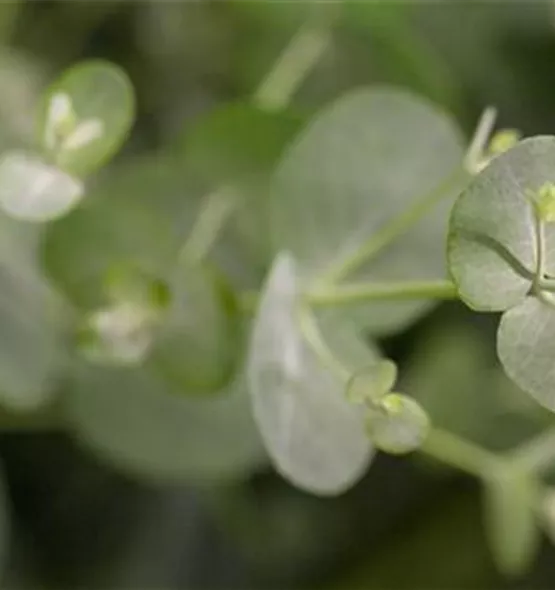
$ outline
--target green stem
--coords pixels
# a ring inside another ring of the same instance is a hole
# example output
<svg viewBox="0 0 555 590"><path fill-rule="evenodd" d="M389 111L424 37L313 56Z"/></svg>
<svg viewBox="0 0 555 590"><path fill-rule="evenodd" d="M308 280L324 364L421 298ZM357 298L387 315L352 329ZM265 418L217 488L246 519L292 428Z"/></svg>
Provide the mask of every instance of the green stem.
<svg viewBox="0 0 555 590"><path fill-rule="evenodd" d="M350 372L342 364L328 347L320 332L313 315L309 309L303 307L299 309L299 325L302 333L305 339L314 353L320 360L322 364L335 374L342 381L347 381L350 377Z"/></svg>
<svg viewBox="0 0 555 590"><path fill-rule="evenodd" d="M282 53L270 71L260 84L254 94L253 99L254 104L263 110L274 111L283 109L290 101L308 74L318 62L329 45L331 38L330 28L328 22L307 22L302 26Z"/></svg>
<svg viewBox="0 0 555 590"><path fill-rule="evenodd" d="M352 273L375 256L387 246L409 229L416 223L447 195L464 182L470 176L465 169L458 169L423 198L417 200L414 205L388 223L366 241L358 250L325 273L319 281L320 285L337 283L347 275Z"/></svg>
<svg viewBox="0 0 555 590"><path fill-rule="evenodd" d="M280 110L285 108L303 80L318 61L328 45L330 38L330 17L334 12L327 12L324 19L320 14L317 22L311 21L306 23L292 39L266 77L255 92L251 101L260 108L267 110ZM224 185L203 198L201 209L189 236L182 248L179 256L180 260L199 262L204 259L216 241L222 228L237 206L239 198L232 186Z"/></svg>
<svg viewBox="0 0 555 590"><path fill-rule="evenodd" d="M475 444L446 431L439 429L432 429L426 440L420 448L419 451L432 458L480 479L486 477L504 461L493 453Z"/></svg>
<svg viewBox="0 0 555 590"><path fill-rule="evenodd" d="M458 295L456 287L450 280L437 280L435 281L411 281L395 283L375 283L371 282L355 284L345 284L335 287L324 288L310 292L307 296L307 301L315 306L333 306L346 305L378 300L389 300L438 299L442 300L457 299Z"/></svg>
<svg viewBox="0 0 555 590"><path fill-rule="evenodd" d="M540 293L544 276L546 243L545 242L545 232L544 223L538 214L534 211L536 242L536 266L533 284L535 291Z"/></svg>
<svg viewBox="0 0 555 590"><path fill-rule="evenodd" d="M510 453L507 454L507 459L516 466L518 466L524 470L536 473L540 473L549 467L555 464L555 428L551 428L544 431L537 436L526 442Z"/></svg>
<svg viewBox="0 0 555 590"><path fill-rule="evenodd" d="M431 299L440 300L448 300L459 299L455 284L447 280L436 280L434 281L402 281L395 283L385 283L363 282L356 284L344 284L336 287L332 286L313 290L305 295L304 302L317 307L333 307L374 301ZM246 311L252 311L257 305L259 293L255 291L250 291L242 294L240 298L242 308Z"/></svg>
<svg viewBox="0 0 555 590"><path fill-rule="evenodd" d="M483 111L467 151L465 159L465 168L471 173L475 173L479 171L482 162L489 138L494 127L497 116L496 108L488 107Z"/></svg>
<svg viewBox="0 0 555 590"><path fill-rule="evenodd" d="M223 186L203 198L200 210L190 233L179 254L179 259L195 263L201 261L208 253L216 241L222 228L237 206L238 198L233 187Z"/></svg>

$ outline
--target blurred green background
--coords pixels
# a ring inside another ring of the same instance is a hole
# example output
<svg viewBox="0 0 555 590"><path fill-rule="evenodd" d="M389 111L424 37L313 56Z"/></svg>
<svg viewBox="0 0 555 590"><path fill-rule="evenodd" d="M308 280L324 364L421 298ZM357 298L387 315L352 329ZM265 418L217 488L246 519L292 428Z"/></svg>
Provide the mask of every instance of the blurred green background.
<svg viewBox="0 0 555 590"><path fill-rule="evenodd" d="M236 470L227 467L222 447L222 481L187 480L165 483L122 471L66 434L43 431L38 423L36 433L6 431L0 437L11 536L5 556L4 588L136 588L169 589L189 588L440 589L547 588L555 585L555 549L546 536L534 567L524 579L508 582L497 574L487 548L482 523L481 490L478 482L415 457L397 459L381 455L362 482L337 499L320 499L298 491L281 479L262 457ZM191 207L196 209L196 195L219 184L244 143L269 158L304 119L350 88L386 82L410 89L451 111L468 137L485 105L498 108L501 126L517 127L524 135L555 134L555 3L536 1L343 2L329 49L302 85L279 125L261 122L255 138L246 136L240 123L235 127L210 114L249 97L314 5L308 2L109 0L59 2L27 1L0 3L0 118L2 146L16 145L32 133L31 109L44 85L77 60L94 57L111 60L127 71L137 91L138 119L125 149L99 176L107 179L125 169L133 179L144 155L189 148L201 185L191 187ZM404 333L383 341L384 350L400 364L403 388L419 399L437 424L495 449L508 448L554 421L505 379L494 358L494 318L475 315L455 303L442 305ZM218 254L239 284L253 286L253 277L235 240ZM265 270L260 261L255 279ZM152 190L164 191L151 179ZM137 187L144 182L137 172ZM225 422L226 408L218 419Z"/></svg>

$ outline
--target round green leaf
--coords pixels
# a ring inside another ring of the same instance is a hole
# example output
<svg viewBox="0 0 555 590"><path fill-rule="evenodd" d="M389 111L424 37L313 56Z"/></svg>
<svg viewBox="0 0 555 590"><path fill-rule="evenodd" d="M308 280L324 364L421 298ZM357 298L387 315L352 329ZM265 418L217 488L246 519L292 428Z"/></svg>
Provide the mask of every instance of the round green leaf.
<svg viewBox="0 0 555 590"><path fill-rule="evenodd" d="M182 152L191 168L214 184L240 181L269 172L286 145L300 129L303 119L286 111L274 113L264 111L250 104L238 102L227 104L211 111L197 119L192 127L178 142L177 148Z"/></svg>
<svg viewBox="0 0 555 590"><path fill-rule="evenodd" d="M249 409L249 398L241 378L221 391L220 395L208 398L194 398L184 397L172 387L148 371L133 369L103 369L95 367L79 367L63 400L69 426L77 439L105 460L137 477L148 480L202 483L241 478L264 462L264 453Z"/></svg>
<svg viewBox="0 0 555 590"><path fill-rule="evenodd" d="M178 253L188 234L197 212L203 189L195 185L181 161L168 156L133 158L98 183L79 207L65 217L46 226L43 250L43 263L50 276L77 306L92 309L105 305L106 275L115 269L131 269L150 277L162 278L175 268Z"/></svg>
<svg viewBox="0 0 555 590"><path fill-rule="evenodd" d="M552 411L555 411L555 364L553 360L555 356L555 308L551 304L534 297L527 297L522 303L504 313L501 320L497 337L497 348L499 357L504 368L509 377L517 383L521 388L529 393L541 404Z"/></svg>
<svg viewBox="0 0 555 590"><path fill-rule="evenodd" d="M107 365L134 366L147 362L154 372L158 372L181 387L184 393L198 393L215 392L227 382L235 368L240 337L240 319L232 294L223 281L207 268L181 264L166 283L135 277L116 285L112 282L107 288L107 304L87 314L84 324L78 334L79 349L90 362ZM133 272L126 275L132 278Z"/></svg>
<svg viewBox="0 0 555 590"><path fill-rule="evenodd" d="M47 227L44 245L44 264L50 275L76 305L88 314L124 305L117 316L109 315L117 323L117 317L130 320L136 319L136 313L128 314L130 304L144 304L131 299L142 291L135 282L132 289L137 293L119 294L114 302L113 285L106 284L116 268L117 272L129 272L166 284L169 291L167 309L161 310L161 325L152 326L153 337L152 363L156 370L180 383L185 391L217 390L228 377L236 359L237 318L228 289L223 279L210 270L178 264L179 255L197 211L201 192L178 159L167 156L134 160L99 185L82 205L66 218ZM143 337L140 350L126 348L123 333L124 347L138 361L146 350ZM133 339L137 325L127 320L122 325ZM115 336L122 335L117 328Z"/></svg>
<svg viewBox="0 0 555 590"><path fill-rule="evenodd" d="M391 454L406 454L419 448L427 436L430 428L430 421L424 409L413 399L402 394L390 393L383 398L379 403L369 408L366 417L366 432L377 448Z"/></svg>
<svg viewBox="0 0 555 590"><path fill-rule="evenodd" d="M286 111L266 112L248 103L230 103L215 109L200 117L178 143L177 147L193 173L199 176L211 192L220 185L232 186L236 200L235 213L223 229L214 253L216 259L226 267L230 266L230 257L240 255L243 260L243 274L246 267L264 271L271 261L271 253L268 224L268 186L270 174L286 146L300 130L303 119ZM234 246L231 256L229 250L230 241Z"/></svg>
<svg viewBox="0 0 555 590"><path fill-rule="evenodd" d="M497 157L475 178L457 200L450 219L448 250L449 267L461 297L471 308L482 311L502 311L522 302L530 289L536 262L536 238L534 216L531 196L546 184L555 182L555 137L539 136L522 141L513 148ZM552 273L555 269L555 228L547 225L545 229L547 242L546 269Z"/></svg>
<svg viewBox="0 0 555 590"><path fill-rule="evenodd" d="M303 278L314 282L349 258L373 237L378 235L418 200L427 197L461 165L463 151L460 135L452 120L431 104L404 91L382 87L352 91L321 112L286 153L274 178L271 223L275 249L288 249L298 260ZM443 278L445 274L444 254L438 246L445 238L450 199L448 193L441 203L397 240L381 250L353 275L353 279L384 281ZM383 333L400 329L429 307L429 302L375 303L349 307L349 313L373 331Z"/></svg>
<svg viewBox="0 0 555 590"><path fill-rule="evenodd" d="M486 534L495 563L501 573L508 577L520 577L529 570L538 551L541 538L540 531L536 521L535 508L537 499L538 483L533 476L510 468L500 467L484 480L484 514Z"/></svg>
<svg viewBox="0 0 555 590"><path fill-rule="evenodd" d="M0 206L9 216L26 221L39 222L50 221L64 215L74 207L82 198L84 189L82 183L59 169L45 163L37 157L20 152L9 152L0 159Z"/></svg>
<svg viewBox="0 0 555 590"><path fill-rule="evenodd" d="M375 363L371 367L366 367L354 373L348 383L346 391L348 400L353 403L362 403L376 401L391 390L397 378L397 366L391 360L382 360Z"/></svg>
<svg viewBox="0 0 555 590"><path fill-rule="evenodd" d="M135 116L135 99L132 84L123 70L114 64L99 60L94 60L78 64L64 72L50 87L46 93L40 111L38 127L39 144L44 152L61 168L72 175L83 176L89 174L101 166L119 149L129 132Z"/></svg>
<svg viewBox="0 0 555 590"><path fill-rule="evenodd" d="M154 368L183 388L186 392L214 392L223 386L229 379L235 368L241 341L240 318L232 294L224 283L206 268L182 265L169 285L170 301L167 309L162 311L162 324L157 332L150 361Z"/></svg>
<svg viewBox="0 0 555 590"><path fill-rule="evenodd" d="M254 325L247 368L247 374L255 418L270 456L279 472L297 486L317 494L328 495L341 493L356 482L366 469L373 453L371 446L364 433L362 415L359 408L349 403L344 394L346 382L340 377L317 356L301 331L298 306L299 288L296 262L287 254L280 254L275 262L264 289Z"/></svg>

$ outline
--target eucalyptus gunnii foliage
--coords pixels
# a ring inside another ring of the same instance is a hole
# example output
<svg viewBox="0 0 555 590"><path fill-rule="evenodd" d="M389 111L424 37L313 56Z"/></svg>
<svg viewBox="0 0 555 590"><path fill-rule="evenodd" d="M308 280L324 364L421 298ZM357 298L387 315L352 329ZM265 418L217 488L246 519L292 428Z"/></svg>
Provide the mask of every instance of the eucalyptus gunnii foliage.
<svg viewBox="0 0 555 590"><path fill-rule="evenodd" d="M442 299L459 299L476 311L503 312L498 335L498 356L511 379L547 408L555 411L555 348L551 336L555 326L555 137L521 138L510 129L492 135L495 113L487 108L468 147L453 118L430 102L402 89L380 86L349 91L308 119L289 112L287 104L330 41L330 19L311 19L299 32L250 100L222 107L201 118L193 130L163 152L134 156L94 179L90 179L121 147L133 125L135 101L132 83L119 67L99 60L78 64L60 76L46 91L37 111L37 131L34 143L7 149L0 159L1 290L0 401L21 420L45 414L101 458L142 479L213 482L239 479L269 461L291 483L314 494L333 495L347 490L364 475L378 451L401 455L415 450L479 478L484 484L485 523L496 563L507 576L521 574L534 558L541 526L554 530L553 494L542 478L554 458L555 433L548 429L510 452L497 453L468 439L426 409L427 400L450 393L431 384L419 392L404 389L403 371L383 356L377 339L405 330ZM466 361L442 346L440 363L454 361L473 371L472 352Z"/></svg>

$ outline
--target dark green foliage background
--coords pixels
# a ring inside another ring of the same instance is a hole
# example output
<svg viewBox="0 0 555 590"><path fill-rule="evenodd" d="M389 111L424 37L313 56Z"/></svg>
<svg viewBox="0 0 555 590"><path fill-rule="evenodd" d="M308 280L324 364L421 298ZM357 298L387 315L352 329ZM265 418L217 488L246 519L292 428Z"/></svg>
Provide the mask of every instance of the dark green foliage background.
<svg viewBox="0 0 555 590"><path fill-rule="evenodd" d="M142 484L107 466L64 434L44 432L20 433L15 430L0 434L0 449L11 506L12 538L4 588L150 588L155 589L204 588L426 589L547 588L555 580L554 549L546 539L536 565L524 581L505 583L494 570L481 527L480 491L478 483L415 458L397 459L381 455L361 484L337 499L317 499L292 488L266 466L233 484ZM0 3L0 40L36 60L46 82L81 58L106 58L126 69L137 91L138 119L126 147L100 175L104 179L122 168L141 186L144 154L189 152L194 175L186 176L193 211L203 193L225 180L230 170L249 178L248 186L259 187L249 168L254 158L258 169L269 167L302 120L348 89L386 81L416 91L452 112L469 135L483 107L492 103L500 111L500 124L520 128L525 135L555 133L555 12L551 2L346 2L334 36L334 45L309 76L288 110L277 118L260 116L255 138L242 135L243 100L248 98L310 9L306 2L213 1L135 2L129 0L56 2L30 1ZM386 351L400 364L403 387L421 400L437 423L494 448L505 448L535 431L539 411L525 400L499 413L498 400L521 400L498 370L494 356L494 320L465 311L462 305L445 304L405 333L382 342ZM248 251L241 240L234 239L234 250L215 251L215 259L225 261L237 285L253 287L265 269L264 243L256 253ZM216 107L235 114L236 126L206 116ZM161 232L174 212L162 199L159 206ZM11 87L0 71L2 92ZM255 218L244 226L247 237ZM55 250L48 264L56 267ZM83 296L76 286L75 300Z"/></svg>

